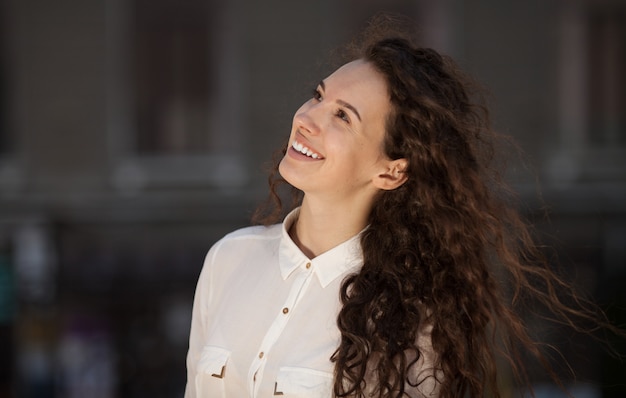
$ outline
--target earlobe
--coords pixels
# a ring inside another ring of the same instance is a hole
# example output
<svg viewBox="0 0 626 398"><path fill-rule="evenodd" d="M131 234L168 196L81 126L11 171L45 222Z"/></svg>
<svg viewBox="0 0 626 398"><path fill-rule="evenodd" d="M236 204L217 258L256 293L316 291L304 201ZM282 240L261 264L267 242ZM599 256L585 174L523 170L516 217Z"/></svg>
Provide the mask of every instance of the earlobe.
<svg viewBox="0 0 626 398"><path fill-rule="evenodd" d="M405 159L397 159L389 162L386 170L382 173L376 176L374 183L377 188L384 190L392 190L398 188L407 181L408 177L406 172L408 163Z"/></svg>

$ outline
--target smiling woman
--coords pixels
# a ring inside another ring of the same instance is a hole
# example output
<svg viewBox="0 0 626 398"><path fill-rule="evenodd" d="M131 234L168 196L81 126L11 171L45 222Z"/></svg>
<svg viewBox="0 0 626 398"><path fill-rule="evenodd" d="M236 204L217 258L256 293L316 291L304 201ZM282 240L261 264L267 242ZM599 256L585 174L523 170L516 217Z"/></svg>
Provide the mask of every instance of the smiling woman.
<svg viewBox="0 0 626 398"><path fill-rule="evenodd" d="M592 303L569 307L558 293L563 288L577 304L584 303L547 266L526 225L505 199L506 190L492 164L494 138L487 112L469 82L450 59L430 49L416 47L401 34L379 36L376 24L354 57L321 82L311 98L296 111L288 141L271 177L271 207L260 211L262 226L247 227L227 235L210 249L197 286L190 339L186 397L266 397L278 394L287 397L483 397L487 392L499 398L497 359L507 359L521 383L529 384L519 353L527 350L558 381L538 346L527 333L517 307L529 297L545 305L560 321L585 332L576 322L581 320L622 333L599 317ZM286 182L295 192L293 205L283 205L276 190L279 182Z"/></svg>
<svg viewBox="0 0 626 398"><path fill-rule="evenodd" d="M367 224L366 217L379 190L396 189L407 178L402 172L406 165L405 159L389 159L384 152L385 124L391 108L386 82L381 74L369 62L358 60L346 64L320 83L312 98L297 110L294 118L287 152L279 167L280 174L293 186L306 193L305 202L317 203L311 207L302 205L299 222L294 226L294 233L300 237L309 229L299 230L309 217L317 219L336 220L340 217L345 221L332 227L332 233L317 237L305 237L306 241L315 255L320 254L356 234ZM295 149L293 144L307 148L307 154Z"/></svg>

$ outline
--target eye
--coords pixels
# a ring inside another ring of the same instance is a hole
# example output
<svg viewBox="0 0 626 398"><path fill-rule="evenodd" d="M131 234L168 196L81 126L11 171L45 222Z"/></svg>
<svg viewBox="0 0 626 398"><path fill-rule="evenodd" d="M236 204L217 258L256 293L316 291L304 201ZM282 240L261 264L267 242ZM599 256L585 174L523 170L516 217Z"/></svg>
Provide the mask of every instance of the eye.
<svg viewBox="0 0 626 398"><path fill-rule="evenodd" d="M317 101L321 101L322 99L322 95L319 89L314 89L312 94L312 98Z"/></svg>
<svg viewBox="0 0 626 398"><path fill-rule="evenodd" d="M350 119L345 111L341 109L339 109L335 112L335 116L336 116L345 122L349 124L350 124Z"/></svg>

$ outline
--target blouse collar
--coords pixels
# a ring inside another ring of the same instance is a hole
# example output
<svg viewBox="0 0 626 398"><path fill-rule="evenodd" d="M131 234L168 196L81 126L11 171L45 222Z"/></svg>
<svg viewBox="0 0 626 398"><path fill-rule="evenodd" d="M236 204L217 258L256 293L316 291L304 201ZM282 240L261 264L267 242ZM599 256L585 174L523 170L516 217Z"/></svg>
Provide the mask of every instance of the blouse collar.
<svg viewBox="0 0 626 398"><path fill-rule="evenodd" d="M297 246L290 237L288 231L292 224L297 220L300 208L296 208L287 215L282 225L282 235L279 252L279 263L281 275L286 280L292 272L300 266L310 263L322 287L325 287L337 278L352 271L356 271L363 263L363 256L361 248L360 239L362 231L356 235L331 249L321 254L313 259L309 259Z"/></svg>

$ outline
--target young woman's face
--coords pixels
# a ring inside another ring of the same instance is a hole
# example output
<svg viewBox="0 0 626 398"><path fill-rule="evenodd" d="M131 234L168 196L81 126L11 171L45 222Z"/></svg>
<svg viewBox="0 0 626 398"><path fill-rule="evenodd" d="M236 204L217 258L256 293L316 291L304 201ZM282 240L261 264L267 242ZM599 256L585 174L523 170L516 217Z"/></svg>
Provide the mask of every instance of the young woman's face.
<svg viewBox="0 0 626 398"><path fill-rule="evenodd" d="M370 64L358 59L343 66L321 82L316 89L312 98L301 106L295 114L286 155L280 163L279 170L282 176L291 184L308 194L319 194L326 195L335 200L363 194L374 194L377 190L372 183L373 178L380 173L387 159L383 152L383 145L386 118L391 108L388 92L383 76Z"/></svg>

